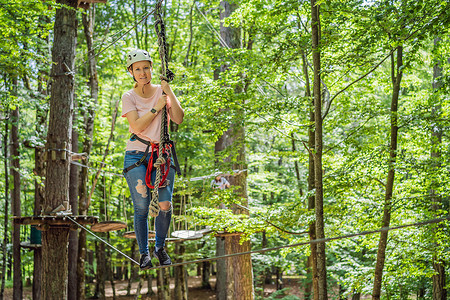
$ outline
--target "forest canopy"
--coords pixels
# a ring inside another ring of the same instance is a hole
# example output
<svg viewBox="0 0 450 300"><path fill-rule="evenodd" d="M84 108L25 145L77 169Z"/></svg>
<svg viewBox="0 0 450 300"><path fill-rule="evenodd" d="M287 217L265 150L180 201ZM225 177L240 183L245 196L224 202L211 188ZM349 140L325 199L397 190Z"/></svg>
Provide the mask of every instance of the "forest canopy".
<svg viewBox="0 0 450 300"><path fill-rule="evenodd" d="M263 298L264 276L275 272L300 278L302 292L306 298L313 289L331 298L377 295L377 279L382 299L406 299L411 295L418 295L419 299L443 299L436 295L446 295L450 285L449 225L450 199L450 141L448 137L450 102L450 5L448 1L359 1L244 0L228 1L174 0L162 2L169 66L176 76L170 84L184 108L185 115L183 124L170 123L170 136L175 142L182 175L175 180L173 230L207 228L216 232L240 233L241 243L248 242L252 249L276 247L433 220L444 218L439 222L318 243L286 248L252 255L251 260L256 297ZM121 114L121 96L133 87L134 81L126 69L126 55L132 49L146 49L153 58L152 84L160 84L161 64L153 13L157 0L109 0L76 9L77 27L74 69L66 72L64 76L73 76L74 86L71 138L67 145L68 154L80 153L83 158L71 161L70 185L77 205L72 205L73 213L100 217L99 221L117 220L125 222L128 229L100 235L121 251L131 253L136 250L132 240L123 239L123 231L133 230L133 209L129 191L122 174L125 148L130 135L127 121ZM38 216L43 208L36 205L36 199L44 197L47 138L52 85L59 75L52 74L56 11L60 9L72 9L59 1L16 0L0 2L0 124L1 128L0 213L5 225L0 227L2 238L2 282L11 281L13 244L11 215ZM108 266L124 266L129 262L87 233L85 244L94 257L85 267L97 274L100 262L99 251L106 252ZM216 239L205 236L202 241L187 241L180 259L184 261L216 255ZM21 248L22 280L33 278L33 252ZM224 191L211 189L210 182L220 172L233 184ZM20 241L30 241L30 226L20 226ZM86 296L95 294L94 282L87 280ZM226 36L223 28L231 28L234 36ZM188 272L194 273L194 265L186 267ZM131 274L131 264L125 268Z"/></svg>

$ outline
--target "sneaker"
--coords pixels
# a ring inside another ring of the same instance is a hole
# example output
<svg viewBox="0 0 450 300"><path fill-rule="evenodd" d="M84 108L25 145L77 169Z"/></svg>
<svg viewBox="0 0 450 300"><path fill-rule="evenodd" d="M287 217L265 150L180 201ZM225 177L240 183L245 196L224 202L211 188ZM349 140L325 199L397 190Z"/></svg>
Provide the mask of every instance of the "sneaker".
<svg viewBox="0 0 450 300"><path fill-rule="evenodd" d="M145 254L142 254L140 260L140 268L141 270L145 270L149 269L153 267L149 253Z"/></svg>
<svg viewBox="0 0 450 300"><path fill-rule="evenodd" d="M171 265L172 263L170 258L166 252L164 248L160 248L157 252L155 248L155 250L153 253L154 257L156 257L159 261L161 266L162 265Z"/></svg>

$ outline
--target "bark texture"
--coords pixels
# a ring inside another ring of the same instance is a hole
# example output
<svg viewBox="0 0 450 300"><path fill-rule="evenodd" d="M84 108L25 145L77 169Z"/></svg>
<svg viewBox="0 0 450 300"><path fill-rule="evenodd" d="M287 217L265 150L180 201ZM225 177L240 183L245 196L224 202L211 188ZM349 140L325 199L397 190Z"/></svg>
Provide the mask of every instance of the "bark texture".
<svg viewBox="0 0 450 300"><path fill-rule="evenodd" d="M180 300L187 300L188 298L187 275L187 270L186 272L185 266L177 266L179 267L174 267L174 271L175 283L174 293L175 299ZM176 257L176 262L182 262L182 258L185 252L185 247L183 243L182 242L180 243L176 243L175 247L175 251L177 258Z"/></svg>
<svg viewBox="0 0 450 300"><path fill-rule="evenodd" d="M61 205L67 205L69 197L69 166L70 160L66 149L70 151L71 143L72 117L74 90L74 77L75 57L77 34L77 22L76 11L78 2L74 0L61 0L57 2L63 5L56 10L52 56L52 67L51 76L53 80L51 91L49 125L47 137L47 160L45 197L43 207L46 214ZM67 257L68 253L67 249L69 228L49 228L42 232L42 244L43 266L41 299L67 299L67 278L68 268Z"/></svg>
<svg viewBox="0 0 450 300"><path fill-rule="evenodd" d="M315 138L314 145L315 152L314 157L314 173L315 195L315 231L317 239L325 238L324 227L323 194L323 182L322 175L323 173L322 164L323 135L322 130L322 109L321 86L320 71L321 73L320 50L320 21L319 6L315 0L311 0L311 19L312 29L311 33L312 37L313 64L314 74L313 90L314 104ZM317 299L323 300L328 299L327 292L327 285L325 243L316 243L317 263L317 280L315 275L313 278L313 282L317 281L318 288Z"/></svg>
<svg viewBox="0 0 450 300"><path fill-rule="evenodd" d="M226 259L226 299L253 299L254 297L252 264L250 255L245 255ZM233 157L228 157L223 161L234 169L242 170L246 168L245 161L245 131L243 122L245 113L241 110L231 112L235 114L234 119L227 129L215 144L215 153L217 154L223 151L232 149ZM237 7L235 3L226 1L220 1L220 17L221 21L220 30L220 34L223 41L222 47L231 48L241 48L240 28L224 26L223 20L231 15ZM247 176L246 172L242 172L228 179L230 183L235 189L235 193L241 200L241 205L248 206L247 193ZM225 244L225 254L232 253L249 251L251 249L250 242L239 243L240 236L226 236L224 240ZM248 214L248 211L233 206L233 213L238 214ZM233 86L234 90L236 94L242 92L243 86ZM228 65L223 64L220 71L224 72L228 69ZM219 291L223 291L223 287L219 287ZM220 262L218 262L218 273ZM221 298L224 294L219 294ZM221 246L218 243L217 247Z"/></svg>
<svg viewBox="0 0 450 300"><path fill-rule="evenodd" d="M34 215L39 215L41 212L41 207L44 202L45 188L44 181L45 183L45 149L41 146L35 145L35 162L34 171L37 176L41 178L40 182L36 180L34 183L35 187L34 198L35 196L34 209ZM42 280L42 249L37 247L34 251L33 282L33 300L40 300ZM48 109L44 109L47 105L36 107L36 133L38 136L39 140L45 141L45 134L44 129L46 126L47 121ZM38 92L44 97L46 97L48 93L43 86L45 75L43 71L39 71Z"/></svg>
<svg viewBox="0 0 450 300"><path fill-rule="evenodd" d="M12 216L21 216L20 193L20 182L21 184L19 169L20 171L19 144L19 131L18 127L19 117L19 109L17 106L16 109L11 112L11 119L12 123L11 128L11 142L10 146L11 160L10 173L13 178L13 189L11 190L12 212ZM12 233L13 255L13 300L21 300L23 292L22 275L20 245L20 224L13 223Z"/></svg>
<svg viewBox="0 0 450 300"><path fill-rule="evenodd" d="M163 300L170 299L170 277L169 270L165 268L157 270L157 284L158 290L157 294L158 300Z"/></svg>
<svg viewBox="0 0 450 300"><path fill-rule="evenodd" d="M73 230L69 232L68 265L68 300L77 300L77 284L78 280L77 275L78 244L78 231ZM70 168L69 202L74 213L78 212L78 191L79 169L77 165L71 163ZM78 133L74 127L72 130L72 148L74 152L78 152ZM76 112L76 101L74 101L74 112L73 117L74 123L77 115Z"/></svg>
<svg viewBox="0 0 450 300"><path fill-rule="evenodd" d="M88 51L88 73L89 78L88 83L90 91L91 101L87 106L82 108L84 121L84 139L82 148L82 152L87 154L88 158L91 151L92 145L95 113L94 109L98 100L98 80L96 68L96 60L93 45L93 34L95 10L95 5L91 5L89 11L85 14L82 17L83 28ZM85 273L86 243L86 231L80 231L78 237L78 247L77 272L77 299L85 299ZM87 183L88 179L88 168L82 168L80 172L79 186L78 213L80 215L86 215L88 207L87 199L88 199Z"/></svg>

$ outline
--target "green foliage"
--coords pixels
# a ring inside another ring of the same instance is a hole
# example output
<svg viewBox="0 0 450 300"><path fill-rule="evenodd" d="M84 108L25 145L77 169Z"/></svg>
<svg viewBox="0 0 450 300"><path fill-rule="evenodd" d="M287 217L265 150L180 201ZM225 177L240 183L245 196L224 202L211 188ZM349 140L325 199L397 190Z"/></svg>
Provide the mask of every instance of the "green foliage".
<svg viewBox="0 0 450 300"><path fill-rule="evenodd" d="M306 1L237 1L238 8L223 24L241 28L241 49L222 48L211 28L220 29L218 1L195 1L179 0L166 2L164 8L171 68L178 75L171 84L185 110L185 121L170 134L176 143L183 176L175 182L174 207L180 210L174 216L173 228L210 226L213 231L244 232L242 240L250 240L253 249L307 242L308 224L314 221L314 211L307 208L308 196L314 195L314 190L308 191L308 130L311 102L303 69L302 54L311 65L310 3ZM398 114L400 127L394 191L391 209L391 224L395 226L449 215L449 175L450 148L446 130L449 126L450 82L449 3L445 1L321 1L321 43L324 110L330 109L324 120L324 181L326 236L330 237L380 228L389 158L390 102L392 87L389 53L399 45L403 45L405 57ZM32 214L35 183L42 184L44 179L34 174L34 148L45 145L45 126L38 125L39 114L48 111L50 54L55 3L37 0L0 3L0 59L1 137L11 109L20 108L22 214ZM101 164L109 136L115 104L133 83L125 69L124 57L128 50L137 47L149 49L154 61L153 83L158 84L159 60L152 16L119 39L115 40L153 8L153 2L112 0L96 6L94 40L100 89L98 103L94 104L87 86L87 48L81 26L81 15L86 11L78 10L79 28L76 68L76 118L73 126L79 134L79 145L86 141L84 117L95 111L93 148L88 161L78 161L89 168L88 192L92 189L94 177ZM423 287L431 294L432 261L436 256L445 263L449 272L449 223L414 227L390 232L383 278L385 297L401 299ZM133 208L125 180L121 176L124 149L129 135L127 121L121 117L120 105L113 139L93 195L88 214L100 216L100 220L123 220L132 231ZM355 292L372 293L373 268L379 235L375 234L327 243L328 276L333 285L339 284L347 297ZM231 163L238 163L236 144L217 156L214 152L214 144L232 123L245 126L246 162L248 199L238 199L235 189L220 191L211 189L209 183L215 171L231 171ZM283 272L306 276L306 258L310 253L309 246L304 246L252 255L255 278L266 271L268 266L279 267ZM214 238L204 237L201 241L185 241L186 251L183 260L215 256ZM120 232L112 232L107 239L124 253L131 253L131 241L125 241ZM235 215L228 209L217 209L222 204L229 208L242 203L248 200L249 214ZM126 263L126 259L111 251L111 263L117 265ZM279 291L270 298L295 299L286 291ZM4 191L8 172L1 168L0 190ZM434 65L440 65L442 74L439 78L432 78ZM88 234L88 249L95 249L95 239ZM226 156L232 156L230 164L216 164ZM312 67L307 66L308 83L312 85ZM430 136L433 131L442 133L442 138L433 140ZM28 271L32 262L27 253L24 261ZM1 149L2 161L7 160L3 143ZM86 273L92 274L96 266L88 265ZM223 65L229 66L219 75L216 71ZM3 204L0 210L1 218L5 213ZM441 206L432 208L438 199ZM440 155L431 157L431 151Z"/></svg>

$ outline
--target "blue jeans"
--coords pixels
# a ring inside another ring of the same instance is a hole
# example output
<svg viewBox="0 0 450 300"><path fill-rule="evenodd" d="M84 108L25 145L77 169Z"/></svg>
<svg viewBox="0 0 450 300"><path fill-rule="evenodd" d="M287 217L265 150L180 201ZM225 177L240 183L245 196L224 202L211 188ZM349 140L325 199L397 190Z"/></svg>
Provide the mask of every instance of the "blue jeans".
<svg viewBox="0 0 450 300"><path fill-rule="evenodd" d="M129 188L134 208L134 227L140 253L145 254L149 252L148 241L148 223L149 207L151 199L152 189L146 186L145 179L146 171L151 152L149 153L144 162L138 167L133 168L124 174ZM172 212L172 207L167 211L160 210L159 214L155 219L155 230L156 234L155 241L155 246L158 248L164 247L171 220ZM158 198L159 202L172 201L173 190L175 175L175 170L171 166L167 179L169 183L166 187L158 189ZM144 153L139 151L126 151L124 161L124 168L130 166L141 159ZM151 174L151 180L153 186L156 175L156 170L154 167ZM157 159L154 156L154 161Z"/></svg>

